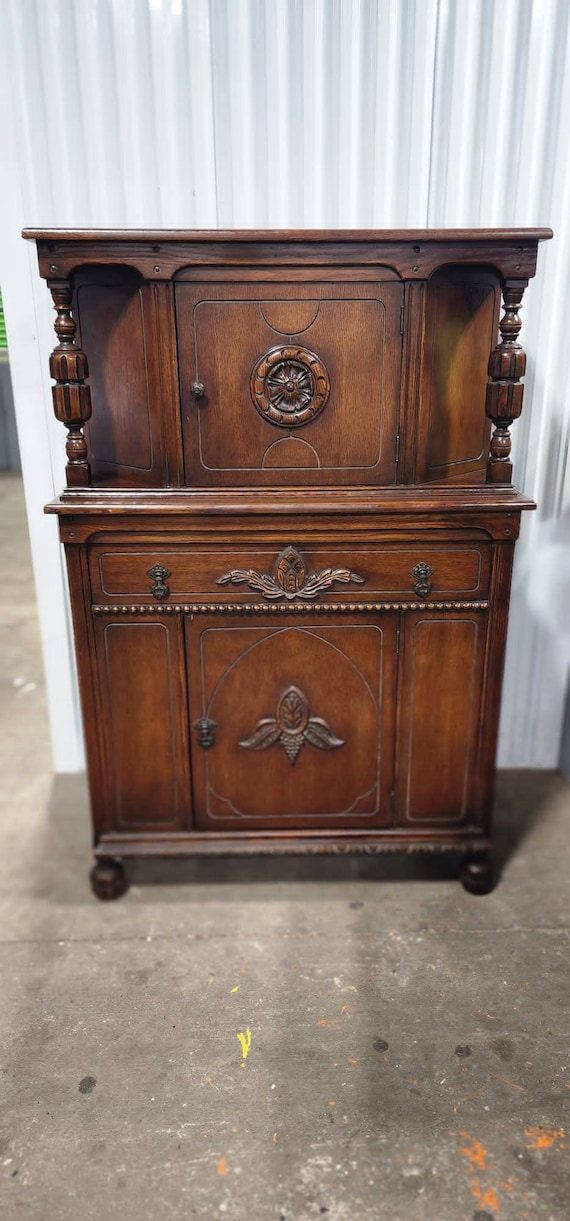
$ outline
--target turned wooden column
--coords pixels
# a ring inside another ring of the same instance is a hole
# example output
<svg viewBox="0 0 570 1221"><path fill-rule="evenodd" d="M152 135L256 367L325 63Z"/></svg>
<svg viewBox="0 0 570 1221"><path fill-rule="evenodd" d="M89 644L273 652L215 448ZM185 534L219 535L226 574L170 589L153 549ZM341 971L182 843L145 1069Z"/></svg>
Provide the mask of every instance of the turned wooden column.
<svg viewBox="0 0 570 1221"><path fill-rule="evenodd" d="M498 484L512 484L512 474L510 425L521 415L524 388L520 381L525 372L526 356L517 339L522 325L518 312L521 306L524 291L528 284L528 280L505 280L503 288L504 315L499 324L501 340L490 354L488 372L491 382L486 389L486 414L493 421L494 429L491 439L489 459L487 465L487 482Z"/></svg>
<svg viewBox="0 0 570 1221"><path fill-rule="evenodd" d="M84 426L91 416L90 387L84 383L89 374L86 354L75 344L76 324L71 313L72 287L68 280L48 281L56 312L54 327L59 341L50 358L50 373L56 384L52 388L54 411L56 418L68 428L66 443L67 463L66 469L67 485L71 487L88 487L91 482L90 466L87 460L87 446L83 431Z"/></svg>

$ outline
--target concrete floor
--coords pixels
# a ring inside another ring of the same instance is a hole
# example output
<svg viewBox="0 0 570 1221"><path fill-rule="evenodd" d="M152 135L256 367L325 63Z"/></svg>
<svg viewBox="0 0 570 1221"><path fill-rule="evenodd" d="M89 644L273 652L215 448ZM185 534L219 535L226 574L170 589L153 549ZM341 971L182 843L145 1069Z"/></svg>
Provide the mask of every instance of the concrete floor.
<svg viewBox="0 0 570 1221"><path fill-rule="evenodd" d="M99 905L88 890L89 834L84 778L51 776L40 654L20 482L7 476L0 481L2 576L0 587L3 848L0 864L0 1012L1 1066L0 1215L4 1218L81 1221L104 1217L157 1221L224 1216L236 1221L491 1221L566 1221L570 1213L567 1137L570 1091L569 880L570 876L569 789L553 774L502 773L496 810L504 877L494 895L481 899L464 894L444 860L193 862L176 868L176 884L165 885L165 869L139 868L131 892L117 904Z"/></svg>

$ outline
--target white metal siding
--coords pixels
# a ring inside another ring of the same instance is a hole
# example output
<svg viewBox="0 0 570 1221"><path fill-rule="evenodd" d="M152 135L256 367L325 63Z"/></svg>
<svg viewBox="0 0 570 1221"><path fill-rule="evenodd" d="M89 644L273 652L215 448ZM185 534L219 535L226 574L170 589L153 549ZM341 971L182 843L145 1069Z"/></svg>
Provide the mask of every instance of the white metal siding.
<svg viewBox="0 0 570 1221"><path fill-rule="evenodd" d="M517 563L502 720L500 760L503 765L550 766L556 765L568 655L567 612L570 578L567 544L570 519L568 353L570 210L570 7L567 0L49 0L4 0L0 6L0 92L3 217L0 262L46 660L56 767L63 771L81 766L81 737L63 573L53 519L42 518L41 505L63 482L63 430L52 420L47 361L53 342L48 295L35 270L35 255L18 238L25 225L95 227L357 227L553 225L556 240L540 249L539 276L528 289L522 337L529 355L524 416L514 428L517 485L540 501L538 515L526 515Z"/></svg>

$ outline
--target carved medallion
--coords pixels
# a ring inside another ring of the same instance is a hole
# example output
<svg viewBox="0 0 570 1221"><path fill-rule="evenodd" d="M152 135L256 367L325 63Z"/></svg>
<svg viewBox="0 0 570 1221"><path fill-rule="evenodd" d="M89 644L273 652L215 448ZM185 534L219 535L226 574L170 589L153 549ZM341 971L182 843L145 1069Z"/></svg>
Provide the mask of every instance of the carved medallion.
<svg viewBox="0 0 570 1221"><path fill-rule="evenodd" d="M325 720L317 717L310 717L308 700L302 691L292 684L282 694L278 702L275 718L263 718L257 724L251 736L239 743L242 748L257 751L267 749L275 744L281 745L293 765L303 745L307 742L321 750L334 750L344 745L344 740L336 737Z"/></svg>
<svg viewBox="0 0 570 1221"><path fill-rule="evenodd" d="M330 391L330 379L323 363L315 353L303 347L290 345L271 349L258 360L251 374L250 389L254 405L261 416L270 423L283 428L298 428L310 422L317 417L326 404Z"/></svg>
<svg viewBox="0 0 570 1221"><path fill-rule="evenodd" d="M260 573L253 570L232 570L217 579L217 585L234 584L245 584L251 589L262 593L267 599L274 600L282 598L291 600L297 597L306 600L316 598L321 591L332 587L335 582L363 584L365 578L345 568L327 568L318 573L310 573L300 552L292 546L288 546L278 555L272 574Z"/></svg>

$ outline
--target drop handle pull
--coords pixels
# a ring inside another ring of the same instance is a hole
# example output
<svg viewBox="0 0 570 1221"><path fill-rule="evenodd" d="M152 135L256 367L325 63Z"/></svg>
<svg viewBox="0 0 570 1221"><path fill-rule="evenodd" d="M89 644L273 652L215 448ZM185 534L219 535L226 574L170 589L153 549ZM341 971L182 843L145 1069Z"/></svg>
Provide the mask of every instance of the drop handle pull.
<svg viewBox="0 0 570 1221"><path fill-rule="evenodd" d="M160 564L154 564L147 573L153 582L150 591L153 597L160 601L168 597L170 593L170 588L165 580L173 574L164 566Z"/></svg>
<svg viewBox="0 0 570 1221"><path fill-rule="evenodd" d="M411 572L411 576L415 579L414 591L420 597L424 598L428 596L432 589L432 582L433 570L431 566L424 562L420 562L414 566Z"/></svg>
<svg viewBox="0 0 570 1221"><path fill-rule="evenodd" d="M191 392L195 399L199 402L201 400L205 400L206 395L205 384L199 381L194 381L191 386ZM203 402L201 405L205 405Z"/></svg>

